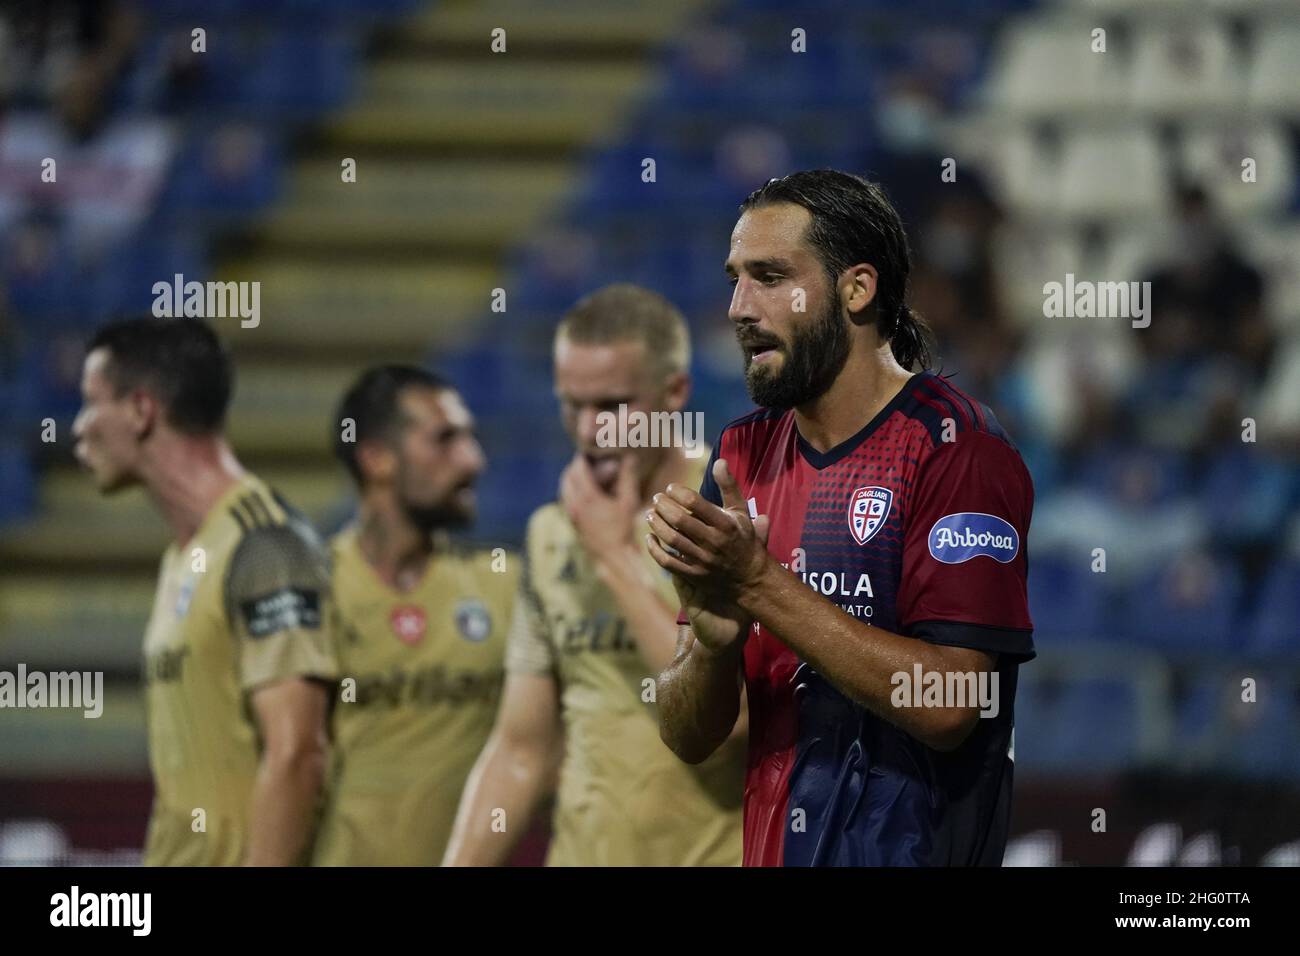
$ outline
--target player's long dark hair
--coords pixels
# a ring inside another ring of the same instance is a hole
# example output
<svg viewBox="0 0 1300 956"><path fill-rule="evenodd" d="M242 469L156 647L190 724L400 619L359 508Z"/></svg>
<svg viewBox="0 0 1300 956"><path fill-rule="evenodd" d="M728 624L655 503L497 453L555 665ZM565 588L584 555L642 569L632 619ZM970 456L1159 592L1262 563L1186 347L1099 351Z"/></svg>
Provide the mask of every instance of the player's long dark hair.
<svg viewBox="0 0 1300 956"><path fill-rule="evenodd" d="M860 177L832 169L817 169L796 172L770 181L749 195L740 207L741 214L753 208L786 201L806 208L813 218L806 238L813 245L834 288L845 268L867 262L877 269L878 281L875 305L879 336L888 341L899 365L908 370L927 369L932 363L932 334L922 318L906 305L911 259L909 244L901 219L880 185Z"/></svg>

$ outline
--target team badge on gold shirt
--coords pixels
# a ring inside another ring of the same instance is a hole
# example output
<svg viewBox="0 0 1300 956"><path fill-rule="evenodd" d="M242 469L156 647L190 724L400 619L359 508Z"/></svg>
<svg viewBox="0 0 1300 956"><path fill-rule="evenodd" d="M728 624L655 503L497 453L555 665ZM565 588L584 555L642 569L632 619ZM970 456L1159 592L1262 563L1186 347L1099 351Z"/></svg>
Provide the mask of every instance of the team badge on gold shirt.
<svg viewBox="0 0 1300 956"><path fill-rule="evenodd" d="M425 636L427 629L427 618L423 609L417 605L395 607L390 616L390 624L396 636L404 643L411 646L418 644Z"/></svg>
<svg viewBox="0 0 1300 956"><path fill-rule="evenodd" d="M460 602L455 608L455 620L462 637L472 642L480 642L486 639L491 629L491 618L484 604L477 599L467 599Z"/></svg>

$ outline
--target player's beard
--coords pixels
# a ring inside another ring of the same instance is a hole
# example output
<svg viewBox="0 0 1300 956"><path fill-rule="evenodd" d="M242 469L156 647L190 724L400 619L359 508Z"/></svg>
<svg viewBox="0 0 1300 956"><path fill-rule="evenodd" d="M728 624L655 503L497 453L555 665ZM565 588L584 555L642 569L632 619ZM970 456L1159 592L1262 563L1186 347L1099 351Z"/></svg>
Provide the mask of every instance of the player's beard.
<svg viewBox="0 0 1300 956"><path fill-rule="evenodd" d="M847 362L851 344L847 327L836 303L832 300L815 321L805 327L795 329L788 344L772 337L746 332L746 326L737 330L737 336L743 347L757 345L774 345L783 353L784 359L778 372L771 371L763 364L755 364L749 349L744 350L746 386L752 401L761 407L783 409L801 406L818 398L828 390Z"/></svg>
<svg viewBox="0 0 1300 956"><path fill-rule="evenodd" d="M473 522L474 516L463 508L448 501L429 506L414 505L408 502L402 505L408 519L423 532L430 533L439 530L455 530L469 527Z"/></svg>
<svg viewBox="0 0 1300 956"><path fill-rule="evenodd" d="M400 499L401 507L412 524L424 532L429 533L439 530L456 530L468 527L472 524L476 516L473 506L466 507L458 502L458 495L462 490L474 487L474 481L466 481L448 490L441 498L430 504L417 503L411 496L402 495Z"/></svg>

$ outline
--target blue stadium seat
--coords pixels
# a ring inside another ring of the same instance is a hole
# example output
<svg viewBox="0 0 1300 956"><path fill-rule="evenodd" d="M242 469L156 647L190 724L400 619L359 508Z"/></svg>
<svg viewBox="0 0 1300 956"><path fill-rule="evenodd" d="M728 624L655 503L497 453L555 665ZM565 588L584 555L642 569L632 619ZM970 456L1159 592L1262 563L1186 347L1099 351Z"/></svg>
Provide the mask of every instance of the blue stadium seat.
<svg viewBox="0 0 1300 956"><path fill-rule="evenodd" d="M795 19L776 28L761 22L749 28L731 23L724 24L738 42L738 55L726 70L704 75L692 64L696 52L686 46L670 64L661 104L673 110L724 110L732 120L747 116L755 121L784 111L813 106L821 108L867 102L878 96L882 68L887 66L888 49L870 42L864 33L846 33L837 18L804 8ZM792 51L794 28L804 29L804 53ZM752 77L762 75L764 82L762 98L756 98Z"/></svg>
<svg viewBox="0 0 1300 956"><path fill-rule="evenodd" d="M440 368L446 368L468 405L476 415L482 416L494 413L502 409L505 392L505 382L510 378L509 358L498 343L460 350L453 354L438 355L435 364Z"/></svg>
<svg viewBox="0 0 1300 956"><path fill-rule="evenodd" d="M1122 680L1090 678L1061 684L1039 680L1022 680L1017 690L1015 747L1017 772L1090 772L1117 769L1130 763L1137 757L1138 729L1138 705L1136 691L1130 683Z"/></svg>
<svg viewBox="0 0 1300 956"><path fill-rule="evenodd" d="M0 525L25 516L34 509L36 502L36 486L34 465L22 440L0 437Z"/></svg>
<svg viewBox="0 0 1300 956"><path fill-rule="evenodd" d="M1199 677L1185 690L1176 703L1174 746L1182 763L1193 767L1212 762L1216 734L1220 733L1226 694L1228 689L1222 674Z"/></svg>
<svg viewBox="0 0 1300 956"><path fill-rule="evenodd" d="M68 232L57 223L52 223L40 232L48 246L40 257L30 256L22 263L8 250L0 254L3 271L0 275L0 284L14 313L31 321L33 326L47 330L75 322L82 303L82 294L78 283L69 281L69 275L77 272L73 247ZM15 235L0 238L0 245L8 246Z"/></svg>
<svg viewBox="0 0 1300 956"><path fill-rule="evenodd" d="M159 207L166 215L175 216L201 212L227 220L255 214L278 197L284 159L282 142L273 133L247 126L236 127L218 126L190 136L173 168L173 172L160 198ZM223 138L239 137L240 159L232 162L228 158L230 144L223 145Z"/></svg>
<svg viewBox="0 0 1300 956"><path fill-rule="evenodd" d="M1226 711L1226 732L1218 759L1221 765L1247 777L1275 779L1281 775L1293 779L1300 776L1300 709L1297 705L1295 687L1281 681L1261 681L1257 688L1257 699L1251 703L1233 703Z"/></svg>
<svg viewBox="0 0 1300 956"><path fill-rule="evenodd" d="M436 5L428 0L278 0L289 17L310 19L323 17L356 19L385 18L400 17L422 7L426 8Z"/></svg>
<svg viewBox="0 0 1300 956"><path fill-rule="evenodd" d="M486 540L521 541L529 515L539 506L556 499L560 470L551 459L534 454L495 453L488 449L489 465L479 484L478 491L480 513L474 529L475 536Z"/></svg>
<svg viewBox="0 0 1300 956"><path fill-rule="evenodd" d="M1111 622L1114 597L1107 575L1091 572L1089 555L1082 554L1070 558L1060 555L1035 555L1031 562L1028 583L1030 610L1034 624L1036 641L1049 642L1060 640L1106 640L1112 638Z"/></svg>
<svg viewBox="0 0 1300 956"><path fill-rule="evenodd" d="M1257 602L1257 611L1253 619L1246 622L1247 652L1266 657L1293 656L1300 651L1300 562L1294 559L1277 565L1270 571L1263 584Z"/></svg>
<svg viewBox="0 0 1300 956"><path fill-rule="evenodd" d="M1283 524L1289 506L1293 503L1296 489L1296 470L1256 445L1239 444L1216 456L1201 486L1199 496L1216 542L1222 545L1243 545L1262 542L1274 535Z"/></svg>
<svg viewBox="0 0 1300 956"><path fill-rule="evenodd" d="M356 40L345 32L299 35L287 29L276 34L270 42L260 46L251 62L245 64L244 107L260 110L269 109L305 119L318 115L343 103L350 94L358 55Z"/></svg>
<svg viewBox="0 0 1300 956"><path fill-rule="evenodd" d="M674 209L717 198L712 192L718 189L712 169L713 157L706 152L695 152L653 137L601 152L589 159L589 173L575 206L590 225L593 216L603 220L610 216L632 212L670 216ZM652 183L642 182L643 161L647 158L655 159L655 179ZM648 241L659 239L656 233L645 237Z"/></svg>
<svg viewBox="0 0 1300 956"><path fill-rule="evenodd" d="M938 18L946 25L993 20L1012 12L1028 9L1042 0L988 0L974 5L963 0L921 0L901 6L893 0L859 0L852 7L854 13L883 16L893 21L903 16L928 21ZM735 7L744 12L767 10L786 13L790 8L788 0L735 0ZM811 3L800 3L800 10L842 14L846 8L841 0L815 0Z"/></svg>
<svg viewBox="0 0 1300 956"><path fill-rule="evenodd" d="M1078 483L1106 497L1146 505L1161 503L1191 492L1191 485L1187 463L1176 453L1113 443L1096 450L1085 459L1079 469Z"/></svg>
<svg viewBox="0 0 1300 956"><path fill-rule="evenodd" d="M172 20L187 20L199 23L252 17L259 11L272 12L276 9L277 0L204 0L139 0L141 8L153 18Z"/></svg>
<svg viewBox="0 0 1300 956"><path fill-rule="evenodd" d="M1220 557L1193 554L1179 556L1139 577L1125 600L1126 613L1122 615L1124 638L1177 654L1227 653L1240 650L1244 639L1243 623L1238 614L1243 587L1239 568Z"/></svg>
<svg viewBox="0 0 1300 956"><path fill-rule="evenodd" d="M1024 679L1023 674L1017 690L1015 705L1015 761L1018 775L1022 773L1039 774L1059 768L1063 762L1056 744L1059 734L1054 697L1048 684L1040 680Z"/></svg>
<svg viewBox="0 0 1300 956"><path fill-rule="evenodd" d="M139 0L141 7L155 19L201 23L254 22L274 19L304 23L314 23L327 18L332 20L394 17L408 13L421 6L429 6L429 0Z"/></svg>
<svg viewBox="0 0 1300 956"><path fill-rule="evenodd" d="M160 230L145 228L136 240L121 246L84 286L84 314L91 325L119 313L150 313L156 297L152 291L155 283L162 281L171 282L176 274L184 275L185 281L205 281L212 278L203 242L198 236L183 230Z"/></svg>
<svg viewBox="0 0 1300 956"><path fill-rule="evenodd" d="M281 23L220 22L204 16L193 22L209 23L206 52L189 59L184 84L166 83L178 43L183 52L189 42L188 21L155 33L142 44L137 66L130 77L128 103L188 111L207 120L225 117L263 121L309 120L342 103L351 92L358 61L358 41L351 33L330 26L320 31L305 31L292 17Z"/></svg>
<svg viewBox="0 0 1300 956"><path fill-rule="evenodd" d="M1138 704L1136 691L1132 684L1118 680L1090 679L1067 684L1057 703L1056 725L1059 735L1055 743L1062 756L1075 766L1091 771L1114 770L1132 763L1137 756L1138 728Z"/></svg>

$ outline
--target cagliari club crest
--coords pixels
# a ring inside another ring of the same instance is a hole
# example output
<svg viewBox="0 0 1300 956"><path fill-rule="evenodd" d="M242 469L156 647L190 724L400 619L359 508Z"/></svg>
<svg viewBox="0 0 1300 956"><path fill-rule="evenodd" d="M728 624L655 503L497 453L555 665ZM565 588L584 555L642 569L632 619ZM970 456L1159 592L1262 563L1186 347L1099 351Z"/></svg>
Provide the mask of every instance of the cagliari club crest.
<svg viewBox="0 0 1300 956"><path fill-rule="evenodd" d="M851 532L856 542L860 545L866 544L886 522L892 504L893 494L890 489L878 486L867 486L856 489L851 496L848 507L848 521Z"/></svg>

